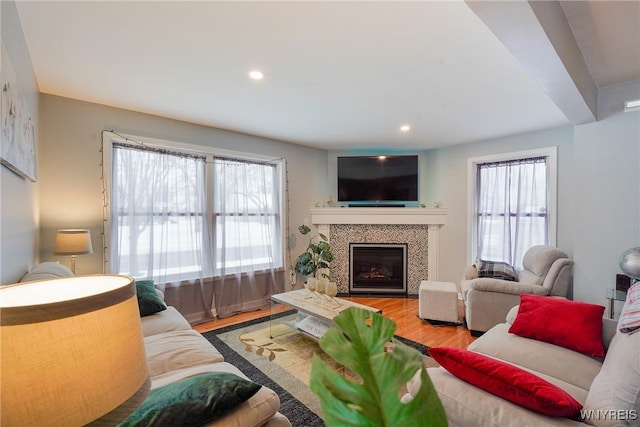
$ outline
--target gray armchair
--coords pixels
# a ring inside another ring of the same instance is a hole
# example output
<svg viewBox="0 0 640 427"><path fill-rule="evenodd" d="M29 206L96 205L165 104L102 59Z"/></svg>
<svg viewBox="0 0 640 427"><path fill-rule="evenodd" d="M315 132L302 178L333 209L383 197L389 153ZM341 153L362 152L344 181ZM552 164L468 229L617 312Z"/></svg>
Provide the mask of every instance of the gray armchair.
<svg viewBox="0 0 640 427"><path fill-rule="evenodd" d="M486 331L497 324L504 322L505 316L511 308L519 304L521 294L531 294L549 296L567 297L573 267L573 263L564 252L554 247L538 245L531 248L526 252L523 258L523 270L517 273L517 282L485 277L479 278L476 269L472 266L467 268L460 286L465 306L465 318L469 331L476 336Z"/></svg>

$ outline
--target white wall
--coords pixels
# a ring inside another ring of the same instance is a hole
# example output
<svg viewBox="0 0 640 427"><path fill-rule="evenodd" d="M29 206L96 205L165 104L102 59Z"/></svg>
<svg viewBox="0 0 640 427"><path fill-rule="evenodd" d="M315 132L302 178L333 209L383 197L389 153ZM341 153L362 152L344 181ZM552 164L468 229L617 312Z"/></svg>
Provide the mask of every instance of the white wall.
<svg viewBox="0 0 640 427"><path fill-rule="evenodd" d="M26 271L38 262L38 206L38 184L25 180L1 165L0 170L0 283L4 284L17 282ZM39 130L38 109L39 95L32 65L14 1L0 1L1 35L3 47L6 51L16 75L18 85L24 96L35 127L36 143L37 149ZM41 156L39 152L37 160L40 166Z"/></svg>
<svg viewBox="0 0 640 427"><path fill-rule="evenodd" d="M243 152L267 155L287 159L289 189L291 234L297 235L297 227L309 214L309 207L326 194L326 151L254 136L191 124L136 112L49 95L41 95L41 155L43 159L40 170L41 178L40 200L41 238L40 255L43 260L54 260L69 263L68 257L57 257L52 254L56 230L60 228L89 228L92 234L94 254L77 257L77 269L79 274L102 272L102 243L100 235L103 216L103 208L101 174L101 130L112 130L122 133L213 147ZM298 239L298 245L292 252L291 257L295 260L302 249L302 240Z"/></svg>
<svg viewBox="0 0 640 427"><path fill-rule="evenodd" d="M615 286L615 275L622 272L618 265L618 260L623 251L634 246L640 246L640 111L617 114L595 123L575 127L574 148L575 182L574 251L575 268L574 275L574 294L576 299L581 300L602 303L605 297L606 290Z"/></svg>

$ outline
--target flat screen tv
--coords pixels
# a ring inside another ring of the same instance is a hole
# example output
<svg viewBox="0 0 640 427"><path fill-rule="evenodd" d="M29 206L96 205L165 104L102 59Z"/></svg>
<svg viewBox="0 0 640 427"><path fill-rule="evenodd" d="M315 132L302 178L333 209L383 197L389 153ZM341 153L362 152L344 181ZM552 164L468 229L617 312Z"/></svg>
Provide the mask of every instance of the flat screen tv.
<svg viewBox="0 0 640 427"><path fill-rule="evenodd" d="M372 203L395 202L417 202L419 177L418 168L418 155L399 155L395 156L361 156L337 157L338 191L338 202L368 202Z"/></svg>

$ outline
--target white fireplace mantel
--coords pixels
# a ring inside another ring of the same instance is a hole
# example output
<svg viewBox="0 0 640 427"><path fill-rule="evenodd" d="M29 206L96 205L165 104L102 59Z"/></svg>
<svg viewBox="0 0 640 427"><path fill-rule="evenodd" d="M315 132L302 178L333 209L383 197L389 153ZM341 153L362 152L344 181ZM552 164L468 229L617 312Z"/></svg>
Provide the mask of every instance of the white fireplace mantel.
<svg viewBox="0 0 640 427"><path fill-rule="evenodd" d="M347 207L343 208L321 208L311 209L311 223L316 225L329 224L413 224L436 225L440 226L446 224L447 209L439 208L431 208L371 207L356 208L354 207Z"/></svg>
<svg viewBox="0 0 640 427"><path fill-rule="evenodd" d="M311 216L311 223L317 226L319 232L328 236L331 224L371 224L382 225L386 224L403 225L426 225L428 232L428 249L427 253L428 275L427 280L438 280L439 240L440 227L446 224L447 209L441 208L411 208L389 207L345 207L343 208L315 208L310 210Z"/></svg>

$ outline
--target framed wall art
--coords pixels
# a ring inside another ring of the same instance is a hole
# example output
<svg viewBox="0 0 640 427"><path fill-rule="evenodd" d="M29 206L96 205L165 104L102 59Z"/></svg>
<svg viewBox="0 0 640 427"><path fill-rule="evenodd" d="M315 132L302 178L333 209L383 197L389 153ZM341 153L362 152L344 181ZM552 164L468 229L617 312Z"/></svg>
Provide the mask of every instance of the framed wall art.
<svg viewBox="0 0 640 427"><path fill-rule="evenodd" d="M31 181L36 181L36 155L34 123L23 93L18 84L14 69L3 45L0 42L1 65L0 79L1 95L1 129L0 160L3 165L17 174Z"/></svg>

